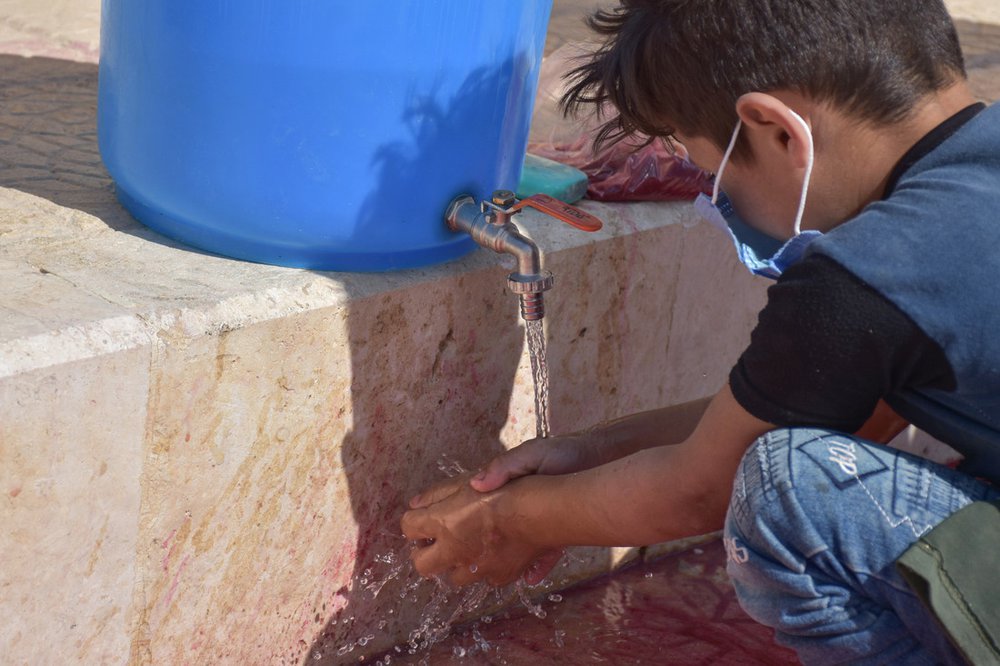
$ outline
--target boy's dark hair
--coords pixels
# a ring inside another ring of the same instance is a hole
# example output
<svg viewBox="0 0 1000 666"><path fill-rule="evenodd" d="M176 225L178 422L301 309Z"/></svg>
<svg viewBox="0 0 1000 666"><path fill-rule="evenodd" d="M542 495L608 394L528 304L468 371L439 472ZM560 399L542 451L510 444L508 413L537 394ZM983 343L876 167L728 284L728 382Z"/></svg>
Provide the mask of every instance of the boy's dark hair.
<svg viewBox="0 0 1000 666"><path fill-rule="evenodd" d="M861 120L884 125L906 118L920 97L965 78L964 62L954 24L941 0L622 0L619 8L597 11L589 20L590 27L606 39L600 48L566 76L570 86L561 103L568 114L593 103L599 109L608 101L619 113L603 125L595 142L604 143L643 133L650 137L669 136L676 130L688 135L706 137L720 147L726 145L737 122L735 103L742 94L787 89L833 104ZM746 145L737 146L736 154L750 158Z"/></svg>

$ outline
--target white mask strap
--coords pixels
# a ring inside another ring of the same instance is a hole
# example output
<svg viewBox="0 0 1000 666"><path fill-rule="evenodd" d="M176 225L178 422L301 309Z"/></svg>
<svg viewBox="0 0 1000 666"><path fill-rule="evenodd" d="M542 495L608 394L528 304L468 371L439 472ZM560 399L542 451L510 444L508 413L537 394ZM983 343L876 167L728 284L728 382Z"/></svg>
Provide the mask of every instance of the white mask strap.
<svg viewBox="0 0 1000 666"><path fill-rule="evenodd" d="M814 144L811 129L804 119L794 111L789 109L793 117L801 124L809 139L807 162L803 185L794 224L794 233L798 236L801 232L801 223L804 213L815 157ZM717 203L723 173L734 150L743 121L739 120L719 167L713 187L712 201L713 205Z"/></svg>
<svg viewBox="0 0 1000 666"><path fill-rule="evenodd" d="M716 205L720 191L720 186L724 170L730 159L736 144L742 124L742 119L739 119L731 138L730 142L721 162L714 182L712 198L712 205Z"/></svg>
<svg viewBox="0 0 1000 666"><path fill-rule="evenodd" d="M798 236L801 232L801 223L804 213L815 157L814 143L812 133L810 127L802 117L794 111L789 109L790 113L802 126L808 137L808 151L807 162L799 204L794 224L794 234Z"/></svg>

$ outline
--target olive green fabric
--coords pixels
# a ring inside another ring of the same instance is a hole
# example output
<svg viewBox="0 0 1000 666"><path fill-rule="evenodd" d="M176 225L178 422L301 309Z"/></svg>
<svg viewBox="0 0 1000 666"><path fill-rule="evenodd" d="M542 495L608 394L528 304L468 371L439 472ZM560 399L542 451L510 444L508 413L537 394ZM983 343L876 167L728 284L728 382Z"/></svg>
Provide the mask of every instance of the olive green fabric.
<svg viewBox="0 0 1000 666"><path fill-rule="evenodd" d="M897 568L911 587L936 616L953 642L971 664L1000 664L1000 507L997 503L975 502L952 515L919 540L898 559Z"/></svg>

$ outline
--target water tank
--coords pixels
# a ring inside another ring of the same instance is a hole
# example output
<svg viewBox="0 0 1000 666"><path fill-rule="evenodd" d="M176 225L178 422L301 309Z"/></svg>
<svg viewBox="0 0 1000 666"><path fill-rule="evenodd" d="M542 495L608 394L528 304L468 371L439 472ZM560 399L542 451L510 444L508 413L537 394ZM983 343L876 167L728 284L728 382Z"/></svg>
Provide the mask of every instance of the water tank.
<svg viewBox="0 0 1000 666"><path fill-rule="evenodd" d="M456 257L475 247L470 238L447 231L442 217L451 198L465 192L484 197L497 188L516 189L522 162L552 0L103 0L98 113L99 148L122 204L142 223L172 238L207 251L258 262L326 270L381 271L431 264Z"/></svg>

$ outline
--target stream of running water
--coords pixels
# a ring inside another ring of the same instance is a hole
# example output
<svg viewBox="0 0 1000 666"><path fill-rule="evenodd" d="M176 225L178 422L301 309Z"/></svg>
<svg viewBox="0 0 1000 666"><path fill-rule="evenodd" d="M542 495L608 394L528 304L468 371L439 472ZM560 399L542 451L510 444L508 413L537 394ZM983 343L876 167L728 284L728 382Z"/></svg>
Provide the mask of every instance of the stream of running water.
<svg viewBox="0 0 1000 666"><path fill-rule="evenodd" d="M549 376L546 355L546 346L542 320L526 321L526 339L531 365L534 388L534 399L536 415L536 437L546 439L549 435L548 408L549 398Z"/></svg>

